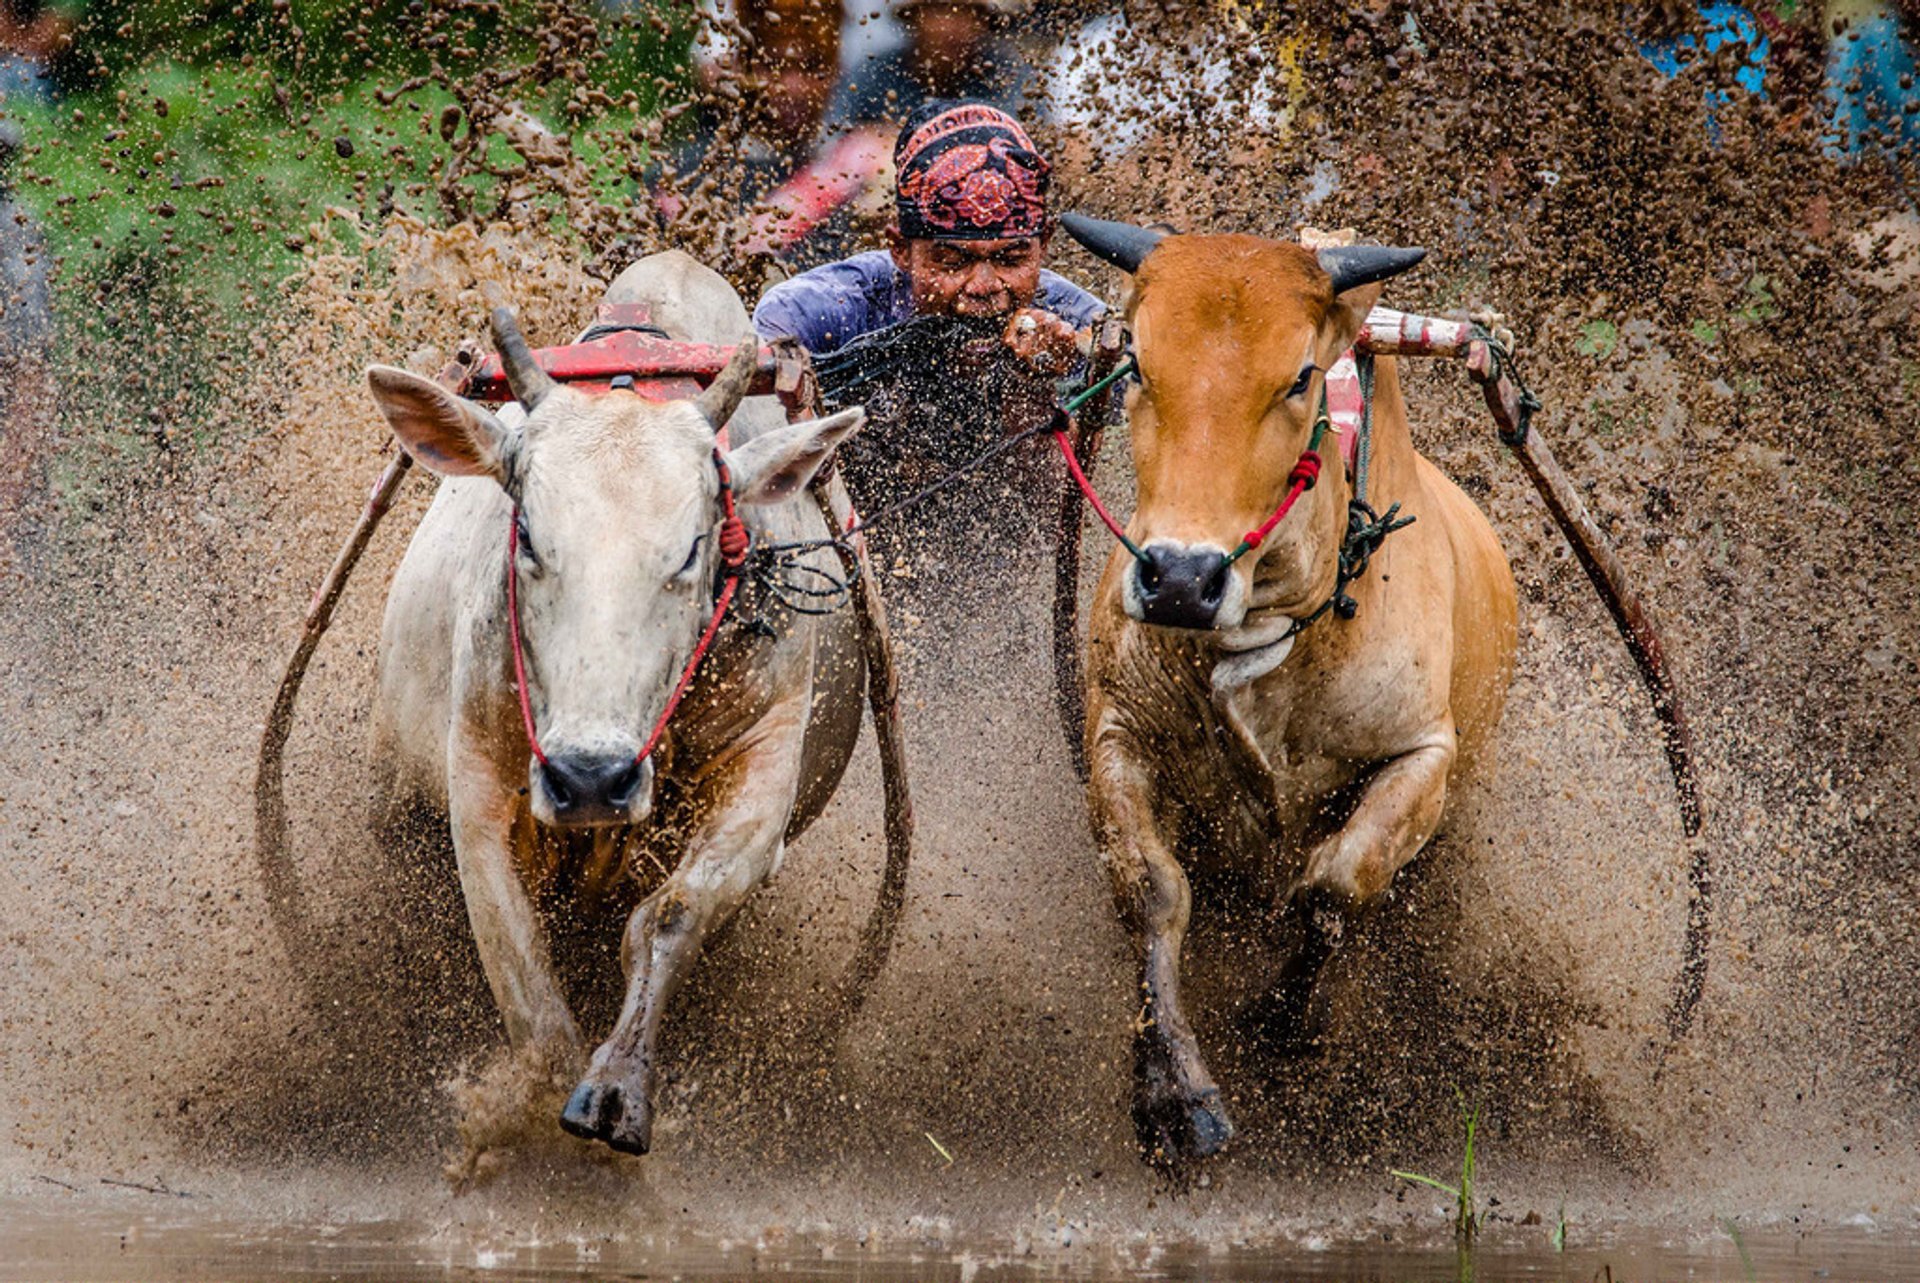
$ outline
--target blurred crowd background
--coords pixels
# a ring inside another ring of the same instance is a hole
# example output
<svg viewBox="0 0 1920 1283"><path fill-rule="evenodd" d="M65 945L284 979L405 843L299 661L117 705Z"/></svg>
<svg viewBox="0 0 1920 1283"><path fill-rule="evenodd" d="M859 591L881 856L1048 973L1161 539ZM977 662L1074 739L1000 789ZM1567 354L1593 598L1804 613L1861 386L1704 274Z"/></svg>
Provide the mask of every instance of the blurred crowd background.
<svg viewBox="0 0 1920 1283"><path fill-rule="evenodd" d="M1213 190L1229 189L1257 169L1292 217L1356 218L1335 196L1379 189L1384 175L1425 183L1463 241L1513 246L1489 208L1534 202L1557 180L1563 143L1525 120L1525 76L1565 74L1504 64L1591 45L1600 26L1621 60L1670 83L1665 116L1696 115L1703 146L1744 130L1742 147L1825 153L1829 184L1871 171L1872 204L1912 221L1920 150L1920 1L1798 0L1554 9L1519 15L1383 0L1308 7L1249 0L841 0L246 0L213 6L178 0L0 0L0 370L0 401L18 444L47 390L19 365L39 351L59 310L71 359L84 366L89 342L136 366L132 390L102 402L101 422L129 426L133 443L168 450L213 387L206 369L126 354L122 336L188 326L211 343L273 311L274 287L322 244L350 246L401 215L430 224L548 221L601 276L655 246L674 243L723 268L749 295L783 274L875 244L888 218L895 123L928 97L982 97L1016 110L1101 212L1189 222L1233 213L1141 184L1140 155L1169 172L1224 174ZM1414 113L1397 148L1358 140L1368 106L1340 95L1398 97L1394 111ZM1457 174L1433 162L1460 135L1499 133L1467 118L1504 115L1505 132ZM1589 101L1594 127L1618 124L1618 107Z"/></svg>

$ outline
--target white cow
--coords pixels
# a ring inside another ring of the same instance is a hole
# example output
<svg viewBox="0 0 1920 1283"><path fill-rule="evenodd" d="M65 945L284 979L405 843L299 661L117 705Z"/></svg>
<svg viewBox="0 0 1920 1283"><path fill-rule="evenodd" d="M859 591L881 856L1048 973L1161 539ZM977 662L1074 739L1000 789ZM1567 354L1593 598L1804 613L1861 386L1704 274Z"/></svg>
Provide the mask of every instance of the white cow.
<svg viewBox="0 0 1920 1283"><path fill-rule="evenodd" d="M748 581L655 753L638 757L715 606L721 501L715 430L732 420L725 460L740 511L758 542L822 538L826 526L804 489L831 451L865 421L859 408L790 426L769 397L742 402L755 356L746 310L722 277L674 251L637 262L609 289L608 303L642 303L674 339L740 344L740 356L696 399L655 403L624 389L596 394L554 383L535 363L509 312L494 312L494 336L522 412L492 413L402 369L373 366L368 384L396 434L417 461L446 479L413 539L390 593L382 638L376 735L396 787L444 806L479 956L512 1043L578 1065L587 1045L556 976L535 899L562 875L589 888L665 868L628 918L622 950L628 985L615 1029L594 1053L560 1118L565 1129L630 1153L649 1149L657 1039L663 1013L705 941L777 867L787 839L810 823L837 784L857 738L864 677L850 614L797 615ZM514 576L533 742L523 724L508 611L508 574ZM585 828L581 841L552 840Z"/></svg>

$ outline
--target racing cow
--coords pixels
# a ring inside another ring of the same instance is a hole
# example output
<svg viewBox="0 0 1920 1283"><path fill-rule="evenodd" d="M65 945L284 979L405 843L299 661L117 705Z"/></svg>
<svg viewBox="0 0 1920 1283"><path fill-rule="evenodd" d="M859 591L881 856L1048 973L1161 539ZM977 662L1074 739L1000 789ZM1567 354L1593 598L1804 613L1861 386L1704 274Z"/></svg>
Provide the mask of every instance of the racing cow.
<svg viewBox="0 0 1920 1283"><path fill-rule="evenodd" d="M1417 519L1380 543L1365 574L1351 574L1350 471L1331 438L1307 460L1324 407L1324 375L1353 343L1386 278L1419 262L1421 251L1362 246L1318 251L1246 235L1171 235L1068 214L1062 224L1089 249L1132 274L1129 308L1140 382L1128 399L1138 508L1098 587L1091 624L1086 733L1093 825L1118 908L1139 952L1143 1005L1135 1043L1134 1124L1148 1160L1175 1168L1218 1152L1233 1130L1180 1001L1180 954L1191 910L1187 869L1246 873L1297 926L1298 946L1250 1017L1266 1045L1301 1050L1317 1038L1313 986L1349 920L1379 897L1439 827L1450 787L1491 738L1508 689L1517 635L1512 571L1484 514L1413 446L1393 360L1379 358L1371 405L1369 496Z"/></svg>
<svg viewBox="0 0 1920 1283"><path fill-rule="evenodd" d="M789 425L769 397L744 401L758 351L738 296L718 275L677 251L638 261L609 288L608 304L643 304L670 338L739 346L713 384L686 400L654 401L625 389L594 393L554 382L537 363L507 309L493 312L494 339L519 410L492 413L426 379L383 365L367 372L374 399L413 458L446 479L411 543L386 605L375 734L400 788L444 806L478 954L513 1045L578 1068L587 1046L555 971L536 902L557 885L608 889L660 872L628 917L621 949L628 982L615 1029L593 1054L560 1119L567 1131L637 1154L650 1148L657 1041L663 1014L703 944L777 868L787 840L817 815L839 780L857 739L864 675L850 613L800 614L747 583L697 670L691 662L715 612L723 558L740 554L734 505L756 543L822 539L826 523L803 490L833 449L864 422L861 409ZM694 673L678 711L665 718L685 671Z"/></svg>

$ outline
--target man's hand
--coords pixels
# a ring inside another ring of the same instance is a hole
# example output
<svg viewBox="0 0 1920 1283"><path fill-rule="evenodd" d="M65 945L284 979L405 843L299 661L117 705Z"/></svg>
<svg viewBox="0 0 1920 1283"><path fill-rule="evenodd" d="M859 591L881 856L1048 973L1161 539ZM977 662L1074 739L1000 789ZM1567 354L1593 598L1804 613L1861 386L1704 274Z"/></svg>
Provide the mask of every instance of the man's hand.
<svg viewBox="0 0 1920 1283"><path fill-rule="evenodd" d="M1080 354L1080 334L1067 322L1055 314L1036 308L1022 308L1010 317L1003 335L1005 346L1037 373L1050 376L1061 376L1071 370Z"/></svg>

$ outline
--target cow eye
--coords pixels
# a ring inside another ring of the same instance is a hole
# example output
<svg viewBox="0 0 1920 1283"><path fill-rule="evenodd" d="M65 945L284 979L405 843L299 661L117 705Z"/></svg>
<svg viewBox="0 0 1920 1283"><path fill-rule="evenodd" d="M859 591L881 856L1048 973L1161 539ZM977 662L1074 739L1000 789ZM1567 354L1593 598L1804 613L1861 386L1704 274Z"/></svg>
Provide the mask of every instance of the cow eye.
<svg viewBox="0 0 1920 1283"><path fill-rule="evenodd" d="M680 567L672 577L675 582L686 582L690 580L698 568L701 550L706 534L703 532L695 537L687 555Z"/></svg>
<svg viewBox="0 0 1920 1283"><path fill-rule="evenodd" d="M1304 395L1310 386L1312 377L1316 370L1316 366L1309 364L1300 373L1298 377L1287 393L1287 398L1292 399Z"/></svg>
<svg viewBox="0 0 1920 1283"><path fill-rule="evenodd" d="M516 543L519 553L536 569L540 568L541 562L534 548L531 538L526 514L520 510L515 517Z"/></svg>

